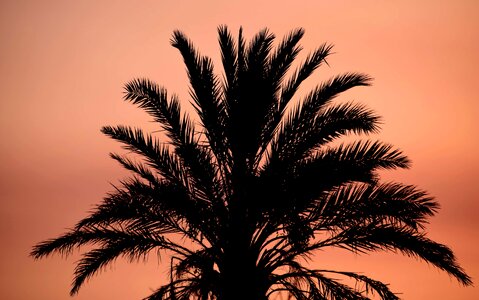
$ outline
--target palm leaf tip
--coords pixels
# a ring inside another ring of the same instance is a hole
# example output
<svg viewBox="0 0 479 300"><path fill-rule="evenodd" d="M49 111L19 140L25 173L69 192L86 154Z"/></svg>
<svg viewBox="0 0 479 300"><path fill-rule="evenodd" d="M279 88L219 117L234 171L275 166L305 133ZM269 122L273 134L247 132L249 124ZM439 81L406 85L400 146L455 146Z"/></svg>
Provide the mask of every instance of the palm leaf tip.
<svg viewBox="0 0 479 300"><path fill-rule="evenodd" d="M81 234L77 234L75 231L71 231L57 238L51 239L46 240L35 245L30 253L30 254L34 259L38 259L46 257L56 252L62 255L68 255L73 251L74 247L80 245L84 240L81 236Z"/></svg>
<svg viewBox="0 0 479 300"><path fill-rule="evenodd" d="M33 247L31 252L28 254L35 259L39 259L45 257L46 257L51 254L54 250L49 244L48 242L42 242L38 244L37 244Z"/></svg>
<svg viewBox="0 0 479 300"><path fill-rule="evenodd" d="M474 284L472 278L466 273L464 269L458 266L458 268L455 272L454 276L462 285L467 286L473 286Z"/></svg>

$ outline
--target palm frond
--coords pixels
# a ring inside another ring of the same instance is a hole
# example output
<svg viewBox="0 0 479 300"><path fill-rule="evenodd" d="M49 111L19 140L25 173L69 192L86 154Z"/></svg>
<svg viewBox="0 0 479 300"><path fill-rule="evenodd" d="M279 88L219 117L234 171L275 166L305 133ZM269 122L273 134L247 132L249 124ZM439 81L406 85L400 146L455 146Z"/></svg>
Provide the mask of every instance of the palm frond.
<svg viewBox="0 0 479 300"><path fill-rule="evenodd" d="M267 60L271 50L273 42L275 38L274 34L270 33L268 29L266 28L261 30L254 36L246 50L245 56L248 70L251 72L255 71L261 74L267 70L263 68L268 65Z"/></svg>
<svg viewBox="0 0 479 300"><path fill-rule="evenodd" d="M446 246L435 242L425 237L425 234L417 231L406 226L397 226L375 222L362 225L357 224L339 232L328 239L314 244L309 247L308 252L315 249L332 246L344 248L351 251L357 252L378 251L378 250L399 251L406 255L419 258L429 263L446 272L451 276L455 278L463 285L469 285L472 283L471 279L457 263L456 259L452 251Z"/></svg>
<svg viewBox="0 0 479 300"><path fill-rule="evenodd" d="M176 48L180 51L187 69L190 82L192 88L190 93L195 103L195 107L205 131L206 137L213 152L216 156L220 164L225 164L228 156L228 142L226 138L226 130L225 125L227 121L226 109L222 100L221 102L219 83L213 71L213 65L211 59L204 57L198 55L192 44L183 33L175 30L171 43Z"/></svg>
<svg viewBox="0 0 479 300"><path fill-rule="evenodd" d="M142 156L147 161L149 166L157 170L162 177L171 182L180 185L182 185L189 190L188 175L184 173L184 168L181 161L177 155L169 151L167 147L159 145L161 144L149 134L144 134L142 130L124 126L105 126L101 129L103 133L120 142L124 145L124 149L131 151Z"/></svg>
<svg viewBox="0 0 479 300"><path fill-rule="evenodd" d="M189 173L190 180L195 181L200 197L214 201L220 205L218 199L222 189L216 178L217 171L213 163L211 153L199 145L196 137L194 127L187 114L181 115L179 100L173 96L168 103L166 96L166 92L159 88L157 85L146 80L136 80L131 82L126 85L127 94L124 99L129 100L150 112L155 116L155 120L161 124L166 131L175 149L175 153L181 160L183 168ZM115 135L110 134L112 127L104 127L103 131L107 134L116 139ZM117 128L121 129L124 127L118 126ZM125 144L131 141L127 140Z"/></svg>
<svg viewBox="0 0 479 300"><path fill-rule="evenodd" d="M293 97L298 89L305 80L324 62L326 62L326 59L331 53L333 46L327 44L323 44L307 57L305 61L294 73L291 77L284 85L281 92L279 107L278 111L281 117L287 105Z"/></svg>
<svg viewBox="0 0 479 300"><path fill-rule="evenodd" d="M136 162L126 156L119 155L114 153L110 153L110 157L115 160L119 162L124 168L136 174L147 181L151 184L154 185L158 183L159 179L148 167L141 163Z"/></svg>
<svg viewBox="0 0 479 300"><path fill-rule="evenodd" d="M353 279L364 284L364 292L366 295L371 294L377 294L381 299L388 300L399 300L400 298L389 289L388 285L376 280L370 278L364 275L351 272L347 272L328 270L318 270L318 272L325 273L329 273L343 275Z"/></svg>
<svg viewBox="0 0 479 300"><path fill-rule="evenodd" d="M356 133L373 133L377 131L379 118L374 112L361 105L354 105L351 103L324 108L329 101L340 93L355 86L364 85L368 85L369 77L361 74L346 74L346 75L335 78L309 94L303 104L297 106L287 118L272 145L270 160L274 160L277 157L284 157L283 160L290 157L296 158L301 158L306 156L315 148L349 132Z"/></svg>
<svg viewBox="0 0 479 300"><path fill-rule="evenodd" d="M172 281L168 284L164 285L158 289L152 294L143 300L177 300L204 299L208 299L208 293L202 290L203 286L203 282L202 282L196 278L183 278Z"/></svg>
<svg viewBox="0 0 479 300"><path fill-rule="evenodd" d="M182 224L186 221L190 224L199 224L199 220L193 212L206 209L197 207L202 203L197 203L188 196L187 192L170 184L161 182L154 187L145 184L135 179L122 182L122 188L117 188L115 192L109 193L102 203L95 208L88 216L77 223L75 229L80 230L84 228L99 227L125 227L137 229L147 230L164 233L180 233L190 237L192 229Z"/></svg>
<svg viewBox="0 0 479 300"><path fill-rule="evenodd" d="M230 110L228 114L230 118L229 131L232 152L236 162L248 160L248 168L251 168L255 161L255 156L258 149L262 129L267 119L265 116L269 108L274 101L273 89L268 77L268 60L274 38L266 29L259 32L252 40L245 50L240 44L238 47L238 56L237 83L241 88L237 90L234 95L236 99L228 102L230 105ZM245 118L249 120L247 123L244 122Z"/></svg>
<svg viewBox="0 0 479 300"><path fill-rule="evenodd" d="M177 148L185 144L191 144L194 140L194 128L187 114L181 115L179 100L174 95L168 102L166 90L160 87L155 83L147 79L136 79L129 82L125 85L125 100L130 101L146 111L166 130L168 136L171 140L172 144Z"/></svg>
<svg viewBox="0 0 479 300"><path fill-rule="evenodd" d="M279 96L278 94L284 77L296 57L301 50L301 47L297 45L303 36L305 31L301 28L294 30L286 36L276 49L275 53L271 54L269 59L266 82L262 85L270 85L269 96L269 103L266 103L265 120L263 121L260 140L259 151L256 155L257 159L255 164L258 165L262 157L263 153L266 149L273 136L279 120L278 118Z"/></svg>
<svg viewBox="0 0 479 300"><path fill-rule="evenodd" d="M315 150L337 138L349 133L370 133L376 131L378 118L372 111L366 109L360 105L345 104L331 107L311 121L307 128L300 131L297 130L291 131L285 127L284 135L280 135L273 145L272 151L265 168L268 168L268 164L280 164L284 168L289 168L293 164L302 159L310 156Z"/></svg>
<svg viewBox="0 0 479 300"><path fill-rule="evenodd" d="M269 75L274 83L278 85L276 88L279 88L280 83L296 57L302 48L299 46L297 46L304 34L304 29L299 28L290 32L282 41L278 46L274 54L270 57L269 64Z"/></svg>
<svg viewBox="0 0 479 300"><path fill-rule="evenodd" d="M224 102L228 104L227 99L234 97L231 91L233 90L236 85L237 57L237 51L235 43L231 34L226 26L218 26L218 38L220 46L221 51L222 63L224 70L225 76L225 80L223 89L225 100Z"/></svg>
<svg viewBox="0 0 479 300"><path fill-rule="evenodd" d="M101 129L103 133L123 143L126 150L129 150L141 155L147 159L149 166L154 168L166 179L179 186L182 186L189 191L193 197L197 197L207 201L213 201L218 205L222 205L218 195L223 190L216 178L216 172L211 160L209 153L190 140L190 144L182 145L177 149L177 153L170 153L167 147L161 146L151 135L145 134L139 129L134 129L124 126L106 126ZM192 186L197 186L196 190L192 190ZM186 160L182 159L185 157L189 158Z"/></svg>
<svg viewBox="0 0 479 300"><path fill-rule="evenodd" d="M145 258L148 253L155 248L162 249L166 249L180 254L189 252L187 249L168 240L158 234L146 231L124 231L102 230L100 235L103 235L102 240L101 247L87 252L83 256L77 265L74 275L73 288L72 286L71 295L75 295L85 281L120 256L124 256L133 261L141 258Z"/></svg>
<svg viewBox="0 0 479 300"><path fill-rule="evenodd" d="M196 180L202 192L211 198L216 199L215 193L221 190L215 180L216 170L212 163L212 158L210 153L199 146L195 135L195 131L192 123L187 115L181 115L179 100L174 96L167 102L166 90L160 88L149 80L140 79L129 82L125 87L127 92L125 98L138 105L154 116L156 121L163 126L175 149L176 154L181 158L183 165L192 175L192 180ZM112 127L107 126L102 129L104 133L109 135L116 140L115 133L127 128L127 137L132 136L131 132L128 128L121 126L116 127L117 131ZM136 130L137 137L139 137L139 130ZM127 140L125 144L131 141Z"/></svg>
<svg viewBox="0 0 479 300"><path fill-rule="evenodd" d="M368 86L371 84L372 78L368 75L360 73L345 73L334 77L323 83L309 94L305 99L301 107L301 112L298 117L299 124L308 120L323 107L335 98L340 94L352 88L360 86Z"/></svg>
<svg viewBox="0 0 479 300"><path fill-rule="evenodd" d="M405 168L409 166L409 160L401 152L390 145L379 142L363 141L348 144L344 144L321 151L290 166L280 161L274 161L267 165L260 178L262 184L267 192L258 199L263 210L281 212L277 217L293 216L297 212L303 212L309 205L329 191L348 182L361 182L372 183L376 181L378 176L376 171L383 169Z"/></svg>
<svg viewBox="0 0 479 300"><path fill-rule="evenodd" d="M279 95L279 101L273 113L273 116L270 117L269 122L265 127L262 137L262 147L258 155L258 162L262 160L263 153L272 142L275 134L279 128L287 106L290 101L293 97L300 86L323 62L326 62L326 59L330 54L332 47L331 45L323 44L318 49L308 56L305 62L299 67L288 81L284 83Z"/></svg>
<svg viewBox="0 0 479 300"><path fill-rule="evenodd" d="M336 279L329 278L317 270L310 270L299 266L298 268L294 268L290 271L282 275L277 276L274 280L275 284L284 285L289 293L291 286L295 287L293 295L299 299L327 299L338 300L342 299L359 300L368 300L368 298L358 291L345 284L341 283Z"/></svg>
<svg viewBox="0 0 479 300"><path fill-rule="evenodd" d="M71 292L72 295L76 294L83 283L97 272L120 256L125 256L132 260L138 259L145 256L154 248L169 250L183 255L189 253L189 250L164 238L161 234L154 232L142 230L127 230L100 228L83 228L80 230L73 230L66 234L58 238L46 241L37 245L31 253L32 257L39 258L57 252L67 255L75 248L88 244L95 245L99 245L99 248L91 250L84 254L81 260L79 261L75 270L73 285Z"/></svg>
<svg viewBox="0 0 479 300"><path fill-rule="evenodd" d="M83 228L80 230L71 230L67 233L57 238L48 240L45 241L36 245L30 255L38 259L52 254L52 253L57 252L63 255L67 255L73 251L74 249L88 244L95 245L106 245L111 242L116 240L121 241L136 237L137 241L143 238L147 241L158 244L162 243L165 241L160 233L155 233L139 231L122 231L117 229L102 227L91 227L89 228Z"/></svg>
<svg viewBox="0 0 479 300"><path fill-rule="evenodd" d="M428 217L433 216L439 207L436 201L425 192L416 188L415 186L396 183L370 184L359 184L355 183L342 186L333 190L325 197L316 201L310 212L308 217L314 224L314 229L319 230L335 227L343 228L357 223L380 222L391 224L405 225L414 230L423 229Z"/></svg>

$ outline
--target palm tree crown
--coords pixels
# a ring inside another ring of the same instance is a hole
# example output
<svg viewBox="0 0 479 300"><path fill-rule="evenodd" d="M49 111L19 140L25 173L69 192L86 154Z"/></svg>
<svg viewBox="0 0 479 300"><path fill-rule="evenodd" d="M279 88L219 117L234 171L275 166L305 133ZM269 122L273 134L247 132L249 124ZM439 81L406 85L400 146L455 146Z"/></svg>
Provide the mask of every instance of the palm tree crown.
<svg viewBox="0 0 479 300"><path fill-rule="evenodd" d="M179 31L174 32L171 43L182 54L190 82L192 102L199 118L199 127L180 108L179 99L148 79L136 79L126 84L125 100L137 105L150 114L166 133L167 143L139 129L123 126L104 126L102 132L123 144L125 149L137 154L136 159L114 153L110 156L134 174L131 178L120 183L91 214L62 236L40 243L34 247L31 255L38 259L54 252L68 254L78 246L92 245L76 266L71 294L75 294L85 281L119 256L138 259L153 251L171 253L171 279L146 299L267 299L278 293L284 293L295 299L366 299L375 295L382 299L399 299L385 284L358 273L308 268L302 259L320 249L338 247L359 253L381 250L392 250L421 259L448 273L464 285L471 285L471 279L460 267L450 249L427 238L424 229L427 219L437 211L439 205L427 193L411 185L379 182L378 170L408 168L409 160L400 150L379 141L367 140L341 143L340 137L352 134L368 134L378 132L379 117L365 106L351 102L335 103L334 99L340 94L354 87L371 85L371 77L358 73L345 73L326 80L293 104L299 87L330 55L333 46L324 43L309 55L294 72L289 70L301 49L299 42L304 33L302 29L295 29L273 48L274 36L266 29L257 33L249 43L245 42L241 29L236 42L227 28L221 25L218 30L224 77L215 76L211 59L198 54L190 41ZM337 277L349 278L357 283L351 287Z"/></svg>

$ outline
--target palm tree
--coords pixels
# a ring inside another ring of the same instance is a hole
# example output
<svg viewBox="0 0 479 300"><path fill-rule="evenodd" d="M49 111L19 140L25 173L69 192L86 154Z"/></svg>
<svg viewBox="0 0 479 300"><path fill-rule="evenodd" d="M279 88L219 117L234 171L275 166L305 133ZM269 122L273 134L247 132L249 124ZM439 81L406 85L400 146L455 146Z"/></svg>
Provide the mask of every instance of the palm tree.
<svg viewBox="0 0 479 300"><path fill-rule="evenodd" d="M167 91L148 79L136 79L126 84L125 100L137 105L151 115L166 133L167 143L139 129L123 126L108 126L101 128L104 134L122 143L135 157L111 154L112 158L134 174L116 187L91 214L62 236L39 243L30 254L38 259L54 253L69 254L77 247L91 245L76 266L71 294L76 294L85 281L120 256L135 260L154 252L171 255L171 280L145 299L268 299L281 293L296 299L366 299L375 295L382 299L399 299L386 284L354 272L307 268L304 258L321 249L337 247L360 253L383 250L396 251L425 261L446 272L465 286L473 282L458 264L450 249L427 238L424 230L427 219L437 211L438 203L425 192L414 186L391 182L381 183L378 176L380 170L409 167L410 161L401 151L388 144L368 139L350 143L341 140L345 135L374 133L378 131L379 116L365 106L351 102L337 103L333 101L338 95L354 87L371 85L371 77L358 73L342 74L320 84L298 102L292 103L300 86L331 55L332 45L324 44L311 53L294 72L289 71L301 49L299 42L305 31L295 29L273 48L274 36L266 29L261 31L247 44L240 29L236 42L225 26L218 29L224 74L221 79L214 74L212 60L199 55L183 33L175 31L170 43L182 54L190 81L192 102L199 118L197 128L187 114L180 111L180 103L176 96L168 96ZM350 286L337 278L350 278L355 284Z"/></svg>

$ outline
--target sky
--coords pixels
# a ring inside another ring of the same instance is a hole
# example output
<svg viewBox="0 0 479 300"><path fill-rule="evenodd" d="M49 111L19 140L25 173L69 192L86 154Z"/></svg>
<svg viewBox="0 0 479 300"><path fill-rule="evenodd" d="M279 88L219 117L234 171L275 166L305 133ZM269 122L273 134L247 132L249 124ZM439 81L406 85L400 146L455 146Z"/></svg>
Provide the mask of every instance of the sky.
<svg viewBox="0 0 479 300"><path fill-rule="evenodd" d="M461 264L476 283L479 278L479 200L478 116L479 112L479 2L474 0L330 1L218 1L144 0L140 1L0 0L0 204L0 299L67 299L77 253L67 259L58 255L36 261L27 255L37 242L59 235L87 214L118 181L128 175L107 154L113 151L121 152L119 145L102 135L99 130L104 125L126 124L141 127L150 132L157 129L145 113L122 100L123 85L132 78L147 77L179 95L185 106L189 103L187 79L180 55L168 42L174 29L182 30L195 44L201 53L212 57L220 71L216 28L223 23L235 33L242 25L247 38L266 26L280 38L294 28L303 27L306 31L300 60L325 41L336 46L327 66L322 68L310 79L303 92L335 74L350 71L365 72L375 78L373 87L354 89L342 95L341 99L354 100L367 105L383 117L382 132L374 137L393 144L408 154L413 163L411 170L393 171L383 174L383 180L415 184L437 198L442 207L437 216L431 219L427 231L430 237L451 247ZM424 262L390 253L376 253L360 256L338 251L323 251L314 257L311 264L350 271L359 271L387 283L405 299L479 299L478 287L462 287L458 282ZM121 259L88 282L73 299L140 299L162 284L168 259L157 260L153 256L148 262L130 263Z"/></svg>

